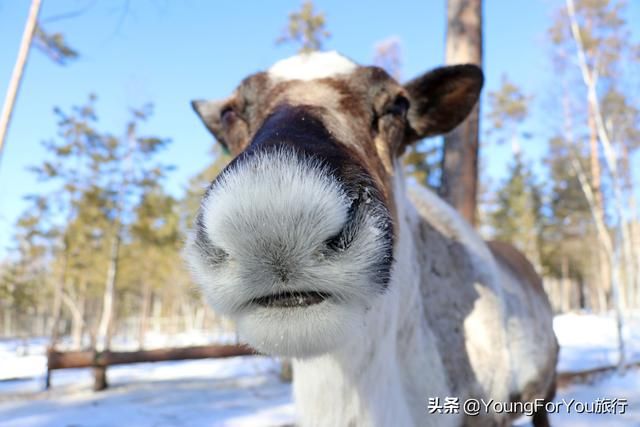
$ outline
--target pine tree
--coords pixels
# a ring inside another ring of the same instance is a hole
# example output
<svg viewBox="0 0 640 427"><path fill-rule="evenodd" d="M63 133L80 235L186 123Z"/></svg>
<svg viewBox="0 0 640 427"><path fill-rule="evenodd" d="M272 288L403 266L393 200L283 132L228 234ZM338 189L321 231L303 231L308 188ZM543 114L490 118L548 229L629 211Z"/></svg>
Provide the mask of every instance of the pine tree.
<svg viewBox="0 0 640 427"><path fill-rule="evenodd" d="M181 245L183 240L180 231L179 215L177 201L171 196L164 193L160 186L147 188L135 210L130 229L130 238L123 248L121 275L122 290L137 295L140 302L133 310L139 314L138 343L143 348L147 329L153 295L162 292L164 288L180 288L180 281L175 279L182 267L180 252ZM173 285L168 287L168 278L172 278Z"/></svg>
<svg viewBox="0 0 640 427"><path fill-rule="evenodd" d="M518 86L511 82L504 75L500 88L489 93L489 110L487 116L491 124L491 130L487 135L492 141L502 144L508 141L511 145L513 160L509 167L508 177L497 191L496 206L489 215L489 222L495 238L509 242L518 247L539 270L541 266L542 208L542 190L535 181L531 170L524 158L520 148L520 140L531 136L521 128L529 113L529 107L532 97L524 94Z"/></svg>
<svg viewBox="0 0 640 427"><path fill-rule="evenodd" d="M445 200L459 211L465 219L475 226L476 222L478 171L479 127L479 106L476 106L466 119L444 138L444 145L439 193ZM447 0L447 27L445 55L447 64L473 63L482 66L482 0Z"/></svg>
<svg viewBox="0 0 640 427"><path fill-rule="evenodd" d="M576 290L561 290L561 300L555 303L565 311L571 308L570 294L577 290L579 307L584 308L588 306L594 309L606 309L606 287L594 280L598 273L596 269L597 263L593 261L597 254L597 246L585 244L585 241L592 241L595 232L588 202L582 190L578 177L569 165L576 157L582 165L588 165L588 155L577 154L574 147L560 136L556 136L549 141L549 151L544 161L548 171L550 184L546 190L548 202L544 222L542 253L542 262L547 276L561 279L562 286L568 287L570 282L579 285Z"/></svg>
<svg viewBox="0 0 640 427"><path fill-rule="evenodd" d="M492 228L496 239L510 242L520 249L539 270L541 265L540 245L542 218L542 200L541 191L538 185L534 180L533 174L524 161L521 153L516 153L513 162L509 168L508 177L497 192L497 209L490 214Z"/></svg>
<svg viewBox="0 0 640 427"><path fill-rule="evenodd" d="M288 43L297 44L299 53L308 53L322 49L325 40L331 35L326 29L326 21L324 13L320 12L316 13L314 9L313 1L307 0L302 5L300 10L289 14L289 21L283 35L276 40L276 44Z"/></svg>
<svg viewBox="0 0 640 427"><path fill-rule="evenodd" d="M47 191L49 233L58 237L52 241L53 258L50 268L55 278L52 336L52 346L56 341L63 303L67 306L73 318L77 336L86 327L84 315L87 300L102 298L101 316L91 316L90 325L93 341L99 350L108 349L118 297L118 287L123 248L131 239L131 229L139 204L150 197L150 189L158 187L169 168L155 161L154 156L168 143L168 139L141 135L140 128L153 111L150 105L132 111L122 136L99 130L97 126L96 97L91 95L86 103L67 112L56 108L59 130L58 137L44 143L50 157L33 170L46 185ZM42 194L34 199L44 199Z"/></svg>

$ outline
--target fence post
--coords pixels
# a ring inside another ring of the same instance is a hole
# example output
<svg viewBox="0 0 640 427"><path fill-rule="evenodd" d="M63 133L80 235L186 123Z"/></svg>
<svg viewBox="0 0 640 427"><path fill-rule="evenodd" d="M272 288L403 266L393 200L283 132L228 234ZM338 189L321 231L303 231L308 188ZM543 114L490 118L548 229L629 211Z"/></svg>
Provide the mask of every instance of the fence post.
<svg viewBox="0 0 640 427"><path fill-rule="evenodd" d="M94 379L94 384L93 391L100 391L104 390L108 388L107 373L107 369L106 356L107 352L101 352L95 351L93 361L94 365L93 369Z"/></svg>

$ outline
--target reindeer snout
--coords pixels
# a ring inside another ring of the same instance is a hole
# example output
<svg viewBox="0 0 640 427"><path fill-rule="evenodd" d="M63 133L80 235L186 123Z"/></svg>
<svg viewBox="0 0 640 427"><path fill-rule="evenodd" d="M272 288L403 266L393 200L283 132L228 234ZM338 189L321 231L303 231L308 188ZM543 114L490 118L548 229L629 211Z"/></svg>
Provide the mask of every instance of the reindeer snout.
<svg viewBox="0 0 640 427"><path fill-rule="evenodd" d="M210 189L203 202L198 223L198 244L207 255L212 264L229 264L242 265L243 272L255 278L259 276L269 282L289 282L320 258L327 255L327 250L334 250L345 241L339 237L348 224L351 202L335 178L317 161L299 156L295 151L284 148L277 148L255 154L237 162L217 179Z"/></svg>

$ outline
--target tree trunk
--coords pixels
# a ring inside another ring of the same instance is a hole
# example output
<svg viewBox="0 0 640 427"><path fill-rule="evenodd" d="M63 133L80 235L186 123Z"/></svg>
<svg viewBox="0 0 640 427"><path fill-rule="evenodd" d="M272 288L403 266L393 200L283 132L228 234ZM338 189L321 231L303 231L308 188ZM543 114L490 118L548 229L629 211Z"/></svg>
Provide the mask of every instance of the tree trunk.
<svg viewBox="0 0 640 427"><path fill-rule="evenodd" d="M588 102L588 117L589 139L589 153L591 177L591 184L594 195L594 204L595 214L604 220L604 201L601 186L601 169L598 146L598 138L593 106ZM611 291L611 284L609 279L611 276L611 267L607 260L607 255L602 247L598 246L597 257L598 257L597 264L599 271L600 281L599 286L603 288L606 294Z"/></svg>
<svg viewBox="0 0 640 427"><path fill-rule="evenodd" d="M153 328L154 332L159 333L162 329L162 299L158 298L157 295L152 299L152 308Z"/></svg>
<svg viewBox="0 0 640 427"><path fill-rule="evenodd" d="M603 220L595 212L595 199L587 177L582 168L578 160L574 157L571 163L579 181L590 208L591 213L595 223L598 237L608 257L609 263L612 267L611 272L611 288L616 320L616 329L618 341L619 355L618 367L621 371L625 369L626 360L625 358L624 321L621 300L619 293L620 289L619 284L622 278L617 254L614 248L613 240ZM571 2L571 0L566 1Z"/></svg>
<svg viewBox="0 0 640 427"><path fill-rule="evenodd" d="M5 337L8 337L12 335L12 316L11 309L7 306L4 310L4 321L3 319L4 333Z"/></svg>
<svg viewBox="0 0 640 427"><path fill-rule="evenodd" d="M2 152L11 117L27 61L41 6L41 0L32 0L31 6L23 34L18 54L7 92L0 118L0 161L2 157Z"/></svg>
<svg viewBox="0 0 640 427"><path fill-rule="evenodd" d="M442 162L442 174L439 193L445 200L459 211L471 224L475 225L476 217L478 165L479 106L477 104L468 118L444 138L444 146ZM445 60L447 64L471 63L482 66L482 0L448 0L446 47L446 56Z"/></svg>
<svg viewBox="0 0 640 427"><path fill-rule="evenodd" d="M598 147L598 138L593 106L590 102L588 105L588 120L590 147L590 161L592 186L594 194L595 204L598 211L604 218L604 206L601 188L601 171Z"/></svg>
<svg viewBox="0 0 640 427"><path fill-rule="evenodd" d="M114 236L111 244L109 261L103 297L103 308L97 333L96 342L96 349L103 352L109 348L111 331L113 321L113 317L115 297L115 288L117 277L119 256L120 238L120 232L118 229Z"/></svg>
<svg viewBox="0 0 640 427"><path fill-rule="evenodd" d="M571 282L569 276L569 270L568 259L564 254L562 257L561 271L562 277L561 281L562 285L561 310L564 314L565 313L569 312L571 308L571 288L570 286Z"/></svg>
<svg viewBox="0 0 640 427"><path fill-rule="evenodd" d="M578 301L577 300L579 310L584 310L586 307L586 299L585 284L583 279L579 278L577 281Z"/></svg>
<svg viewBox="0 0 640 427"><path fill-rule="evenodd" d="M622 191L618 171L618 158L612 146L600 106L597 88L597 72L589 67L585 54L585 45L582 38L576 15L574 0L566 0L567 13L569 18L572 36L576 44L578 63L587 92L587 99L594 121L599 141L602 146L605 163L610 172L614 206L618 219L617 230L622 247L623 265L631 265L631 258L630 237L626 225ZM623 275L620 258L613 244L613 239L602 219L595 214L594 219L602 237L603 245L606 249L612 271L611 287L616 315L618 340L619 344L619 369L624 371L625 363L625 345L623 333L624 327L624 320L623 311L625 307L624 290L628 288L628 278ZM581 173L581 185L587 194L592 211L595 204L595 198L583 173ZM578 171L581 167L576 160L573 167Z"/></svg>
<svg viewBox="0 0 640 427"><path fill-rule="evenodd" d="M284 359L281 363L280 379L282 382L291 383L293 379L293 371L292 364L290 359Z"/></svg>
<svg viewBox="0 0 640 427"><path fill-rule="evenodd" d="M637 212L637 207L635 198L632 194L630 202L631 212L633 212L636 219L631 222L631 239L633 251L632 257L633 263L633 294L630 300L632 302L634 309L640 309L640 221L635 213Z"/></svg>
<svg viewBox="0 0 640 427"><path fill-rule="evenodd" d="M113 238L110 250L110 255L103 298L103 309L97 333L95 351L96 349L96 355L109 350L112 331L115 296L115 288L118 270L120 239L120 231L118 227ZM106 367L96 367L94 370L95 383L94 381L94 390L104 390L108 385L106 377Z"/></svg>
<svg viewBox="0 0 640 427"><path fill-rule="evenodd" d="M143 284L142 300L140 318L140 323L138 333L138 345L140 350L144 349L145 342L145 338L147 330L148 324L148 320L150 308L150 302L152 294L151 291L151 287L149 283L149 280L145 280Z"/></svg>
<svg viewBox="0 0 640 427"><path fill-rule="evenodd" d="M591 291L594 295L593 299L595 300L593 307L597 307L597 312L603 313L608 310L607 293L610 288L609 276L605 275L608 270L605 267L609 265L605 253L601 248L601 244L596 235L593 237L594 241L592 245L598 249L592 253L592 264L594 265L594 269L590 283Z"/></svg>
<svg viewBox="0 0 640 427"><path fill-rule="evenodd" d="M80 304L76 304L69 295L63 294L63 300L69 309L71 313L72 317L72 325L71 329L72 333L72 343L73 348L77 349L81 348L82 340L82 334L84 326L84 296Z"/></svg>
<svg viewBox="0 0 640 427"><path fill-rule="evenodd" d="M59 325L62 314L62 305L64 288L68 279L69 255L69 248L68 237L65 232L63 239L64 249L63 247L64 254L62 270L60 279L56 281L54 292L53 307L52 311L53 315L51 327L50 340L49 347L54 351L59 337Z"/></svg>
<svg viewBox="0 0 640 427"><path fill-rule="evenodd" d="M93 390L96 391L100 391L104 390L108 388L108 383L106 374L107 366L97 366L93 368L94 379L94 383Z"/></svg>

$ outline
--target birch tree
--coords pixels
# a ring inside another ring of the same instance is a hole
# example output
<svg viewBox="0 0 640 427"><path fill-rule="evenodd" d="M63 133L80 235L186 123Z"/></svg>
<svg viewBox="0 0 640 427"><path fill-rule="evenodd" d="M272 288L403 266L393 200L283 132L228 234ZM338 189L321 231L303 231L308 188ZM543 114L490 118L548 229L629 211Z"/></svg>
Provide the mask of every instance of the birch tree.
<svg viewBox="0 0 640 427"><path fill-rule="evenodd" d="M581 151L580 143L583 134L587 137L590 162L589 173L575 157L571 164L589 204L601 252L601 263L609 271L602 271L601 278L609 278L617 318L620 341L620 366L624 365L624 343L622 339L623 310L632 304L633 295L637 288L637 263L634 259L636 252L631 238L630 225L638 220L628 196L634 192L625 191L625 167L629 164L628 157L637 146L633 138L624 137L637 126L637 110L631 108L635 103L626 101L621 89L630 79L622 64L635 54L637 47L631 44L630 30L625 19L626 5L625 1L597 0L565 0L565 7L559 11L555 24L551 27L551 34L555 49L565 69L576 71L580 84L575 91L566 91L568 96L575 96L577 100L573 105L586 106L583 116L586 124L574 119L574 111L565 112L565 121L571 121L565 128L565 135L576 144L574 151ZM633 182L627 179L627 187Z"/></svg>
<svg viewBox="0 0 640 427"><path fill-rule="evenodd" d="M0 117L0 159L1 161L4 143L9 124L13 111L16 99L20 86L27 61L41 6L41 0L32 0L32 2L19 49L18 55L10 81Z"/></svg>

